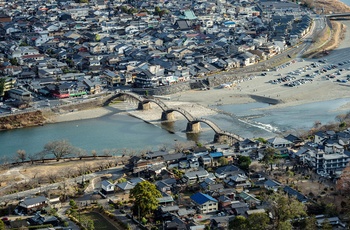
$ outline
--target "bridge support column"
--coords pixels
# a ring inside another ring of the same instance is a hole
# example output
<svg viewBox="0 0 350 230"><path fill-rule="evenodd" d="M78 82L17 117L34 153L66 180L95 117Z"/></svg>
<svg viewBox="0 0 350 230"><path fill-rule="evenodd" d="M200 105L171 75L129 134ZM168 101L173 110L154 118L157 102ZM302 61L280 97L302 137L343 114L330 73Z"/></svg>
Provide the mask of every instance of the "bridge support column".
<svg viewBox="0 0 350 230"><path fill-rule="evenodd" d="M161 120L164 121L174 121L175 119L175 117L173 112L174 111L170 112L163 111L162 113Z"/></svg>
<svg viewBox="0 0 350 230"><path fill-rule="evenodd" d="M151 109L151 103L150 102L142 103L144 102L139 102L138 106L138 110L147 110Z"/></svg>
<svg viewBox="0 0 350 230"><path fill-rule="evenodd" d="M232 138L229 137L229 136L216 133L214 136L214 143L227 144L232 144L233 142Z"/></svg>
<svg viewBox="0 0 350 230"><path fill-rule="evenodd" d="M191 133L199 133L201 130L200 122L188 122L187 125L186 132Z"/></svg>

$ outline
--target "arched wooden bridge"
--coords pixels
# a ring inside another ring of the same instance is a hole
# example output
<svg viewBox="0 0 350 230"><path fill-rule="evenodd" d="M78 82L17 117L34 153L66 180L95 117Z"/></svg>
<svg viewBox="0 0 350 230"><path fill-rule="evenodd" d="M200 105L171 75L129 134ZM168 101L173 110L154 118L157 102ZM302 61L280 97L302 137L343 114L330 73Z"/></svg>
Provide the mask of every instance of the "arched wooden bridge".
<svg viewBox="0 0 350 230"><path fill-rule="evenodd" d="M209 126L215 133L214 142L227 142L231 143L235 141L242 141L243 138L236 134L231 133L223 130L217 125L212 121L202 118L197 118L185 110L179 107L174 108L167 105L162 101L158 99L152 99L146 98L137 94L130 92L121 91L117 93L108 99L103 105L107 105L117 98L124 97L130 98L138 102L138 109L146 110L151 108L150 104L153 103L160 107L162 110L162 114L161 119L164 121L171 121L175 120L174 113L175 112L179 113L188 121L187 125L186 132L198 133L201 129L200 127L200 123L203 123Z"/></svg>

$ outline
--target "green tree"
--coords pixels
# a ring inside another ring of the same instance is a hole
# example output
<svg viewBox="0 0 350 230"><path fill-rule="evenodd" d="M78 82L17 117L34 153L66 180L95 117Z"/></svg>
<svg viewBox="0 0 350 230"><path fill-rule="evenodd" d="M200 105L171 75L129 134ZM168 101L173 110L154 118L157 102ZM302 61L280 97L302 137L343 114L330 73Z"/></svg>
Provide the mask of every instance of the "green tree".
<svg viewBox="0 0 350 230"><path fill-rule="evenodd" d="M148 181L144 181L139 183L130 191L130 198L134 199L133 211L137 216L142 217L148 216L153 210L157 209L158 205L158 200L156 199L161 197L161 193L156 189L156 186Z"/></svg>
<svg viewBox="0 0 350 230"><path fill-rule="evenodd" d="M248 223L248 228L246 229L253 230L263 230L268 228L269 220L269 218L267 214L265 213L253 213L255 214L251 214L247 219Z"/></svg>
<svg viewBox="0 0 350 230"><path fill-rule="evenodd" d="M75 201L74 200L70 200L69 203L70 207L74 209L77 209L77 205Z"/></svg>
<svg viewBox="0 0 350 230"><path fill-rule="evenodd" d="M5 230L5 224L0 218L0 230Z"/></svg>
<svg viewBox="0 0 350 230"><path fill-rule="evenodd" d="M28 46L28 44L24 41L22 41L19 46Z"/></svg>
<svg viewBox="0 0 350 230"><path fill-rule="evenodd" d="M8 61L10 61L11 65L16 66L14 65L18 65L18 62L16 58L12 58Z"/></svg>
<svg viewBox="0 0 350 230"><path fill-rule="evenodd" d="M305 225L304 229L307 230L312 230L317 229L316 220L315 216L312 216L308 218L305 218Z"/></svg>
<svg viewBox="0 0 350 230"><path fill-rule="evenodd" d="M322 225L322 230L332 230L333 228L328 219L325 219Z"/></svg>
<svg viewBox="0 0 350 230"><path fill-rule="evenodd" d="M293 197L288 197L287 195L276 193L272 198L271 212L274 218L274 229L292 229L291 220L302 217L306 216L306 208L304 204L298 201Z"/></svg>
<svg viewBox="0 0 350 230"><path fill-rule="evenodd" d="M267 140L261 137L257 138L255 140L263 144L266 144L267 142Z"/></svg>
<svg viewBox="0 0 350 230"><path fill-rule="evenodd" d="M93 230L95 229L94 222L93 220L86 216L82 216L80 219L80 222L83 227L88 230Z"/></svg>
<svg viewBox="0 0 350 230"><path fill-rule="evenodd" d="M229 222L229 229L232 230L239 230L248 229L248 220L243 216L236 216L233 220Z"/></svg>
<svg viewBox="0 0 350 230"><path fill-rule="evenodd" d="M223 165L228 165L229 162L228 162L227 158L223 157L220 157L219 160L220 165L225 166Z"/></svg>
<svg viewBox="0 0 350 230"><path fill-rule="evenodd" d="M98 34L96 34L95 37L95 41L99 42L101 40L101 36Z"/></svg>
<svg viewBox="0 0 350 230"><path fill-rule="evenodd" d="M272 172L272 167L273 165L276 161L275 155L276 153L276 149L269 147L267 148L263 151L263 157L261 161L266 167L269 167L270 165L270 169Z"/></svg>
<svg viewBox="0 0 350 230"><path fill-rule="evenodd" d="M62 158L66 156L72 154L70 153L74 152L74 147L66 140L57 140L59 141L54 141L47 143L44 147L44 151L46 154L46 155L50 154L54 155L54 156L58 162L61 158Z"/></svg>
<svg viewBox="0 0 350 230"><path fill-rule="evenodd" d="M246 156L238 156L238 164L240 168L244 170L248 170L251 163L251 161L250 157Z"/></svg>
<svg viewBox="0 0 350 230"><path fill-rule="evenodd" d="M158 15L160 11L161 11L159 6L156 6L154 10L156 11L154 11L156 16L157 15Z"/></svg>
<svg viewBox="0 0 350 230"><path fill-rule="evenodd" d="M0 78L0 96L3 96L4 95L5 83L6 82L5 78Z"/></svg>

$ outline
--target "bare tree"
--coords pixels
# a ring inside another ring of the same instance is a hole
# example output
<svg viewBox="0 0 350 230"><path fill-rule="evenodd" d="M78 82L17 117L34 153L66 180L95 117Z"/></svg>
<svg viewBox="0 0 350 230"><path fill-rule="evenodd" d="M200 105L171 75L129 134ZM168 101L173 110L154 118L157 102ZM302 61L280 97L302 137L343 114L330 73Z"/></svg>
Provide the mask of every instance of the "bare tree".
<svg viewBox="0 0 350 230"><path fill-rule="evenodd" d="M91 154L95 159L97 156L97 151L95 150L91 150Z"/></svg>
<svg viewBox="0 0 350 230"><path fill-rule="evenodd" d="M174 145L175 152L180 153L184 151L186 144L182 142L176 142Z"/></svg>
<svg viewBox="0 0 350 230"><path fill-rule="evenodd" d="M109 149L104 149L103 151L103 155L106 156L111 156L112 155L112 151Z"/></svg>
<svg viewBox="0 0 350 230"><path fill-rule="evenodd" d="M69 155L74 151L73 147L74 148L67 140L57 140L59 141L54 141L47 143L44 147L44 152L46 152L48 154L53 154L56 159L56 161L58 161L64 157Z"/></svg>
<svg viewBox="0 0 350 230"><path fill-rule="evenodd" d="M26 158L26 151L24 150L19 149L18 151L17 149L17 158L23 162L24 162L24 161Z"/></svg>
<svg viewBox="0 0 350 230"><path fill-rule="evenodd" d="M36 158L42 161L42 163L44 163L46 155L47 155L47 152L45 151L40 151L42 152L38 152L36 155Z"/></svg>
<svg viewBox="0 0 350 230"><path fill-rule="evenodd" d="M86 150L79 148L74 148L74 155L76 155L79 159L80 160L85 156L87 156L87 154Z"/></svg>
<svg viewBox="0 0 350 230"><path fill-rule="evenodd" d="M28 158L31 162L32 165L34 162L37 158L38 157L34 154L30 154L29 153Z"/></svg>

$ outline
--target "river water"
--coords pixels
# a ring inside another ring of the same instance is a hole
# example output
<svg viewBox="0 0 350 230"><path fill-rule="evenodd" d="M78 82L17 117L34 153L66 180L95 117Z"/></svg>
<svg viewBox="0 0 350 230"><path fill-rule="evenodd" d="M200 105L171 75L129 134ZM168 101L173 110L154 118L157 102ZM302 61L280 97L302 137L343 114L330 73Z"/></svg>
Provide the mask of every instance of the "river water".
<svg viewBox="0 0 350 230"><path fill-rule="evenodd" d="M198 135L190 136L185 134L186 121L182 120L167 124L156 123L154 124L147 123L136 118L118 112L114 114L92 119L74 121L62 123L50 124L38 127L34 127L0 132L0 144L1 148L0 157L14 158L18 149L23 149L29 154L33 154L41 151L44 145L50 141L65 139L69 141L75 146L85 149L88 153L94 150L101 152L105 149L120 149L127 148L139 150L146 148L155 150L164 144L171 147L177 142L189 140L194 140L202 142L209 142L213 140L214 133L209 127L204 124L202 126L203 132ZM266 109L269 105L262 103L254 103L235 105L218 106L217 109L225 111L226 113L206 117L216 123L224 130L236 133L244 137L254 138L255 137L275 137L278 133L290 130L310 129L316 120L322 122L323 124L334 121L335 116L346 111L339 111L340 107L350 102L350 99L338 99L336 100L319 102L292 107L276 109ZM232 117L226 114L232 112Z"/></svg>
<svg viewBox="0 0 350 230"><path fill-rule="evenodd" d="M346 5L350 6L350 0L342 0L340 1L346 4Z"/></svg>

